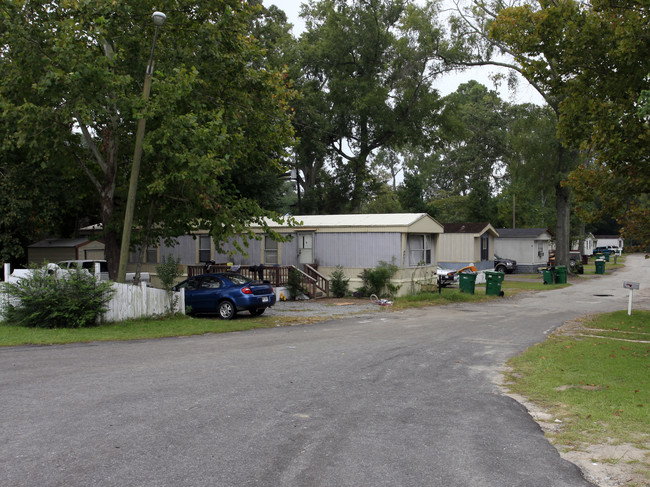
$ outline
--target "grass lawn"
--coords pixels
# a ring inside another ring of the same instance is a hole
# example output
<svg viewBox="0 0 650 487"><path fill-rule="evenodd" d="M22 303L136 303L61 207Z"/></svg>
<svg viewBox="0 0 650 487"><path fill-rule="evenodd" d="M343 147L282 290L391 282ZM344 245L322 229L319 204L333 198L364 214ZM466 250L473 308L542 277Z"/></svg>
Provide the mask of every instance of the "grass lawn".
<svg viewBox="0 0 650 487"><path fill-rule="evenodd" d="M614 256L610 256L610 262L605 262L605 274L612 270L624 267L626 258L623 254L623 256L616 256L616 263L614 263ZM583 266L584 268L584 274L589 275L597 274L596 273L595 257L590 257L587 264Z"/></svg>
<svg viewBox="0 0 650 487"><path fill-rule="evenodd" d="M181 315L158 319L146 319L104 324L95 327L76 329L49 329L29 328L14 326L4 323L0 324L0 346L65 344L78 342L117 341L198 335L209 333L222 333L288 325L306 322L298 318L282 317L281 322L276 319L262 316L258 317L243 317L247 313L242 313L242 318L226 321L215 318L194 318Z"/></svg>
<svg viewBox="0 0 650 487"><path fill-rule="evenodd" d="M558 331L545 342L532 347L521 355L509 361L510 370L506 375L509 389L528 398L563 421L559 432L547 434L552 441L568 448L580 448L582 443L627 443L646 450L650 439L650 312L637 310L629 317L626 310L588 318ZM650 453L646 462L640 462L638 467L650 480Z"/></svg>
<svg viewBox="0 0 650 487"><path fill-rule="evenodd" d="M0 323L0 346L37 345L49 345L79 342L118 341L161 338L165 337L199 335L209 333L220 333L281 326L322 321L317 317L310 318L285 316L271 318L267 316L251 317L246 313L240 313L236 320L225 321L215 318L192 318L181 315L156 319L133 320L116 323L106 323L95 327L78 329L46 329L12 326L7 323ZM482 302L502 298L495 296L486 296L484 284L475 286L475 294L462 293L457 287L444 287L441 292L425 292L395 299L391 310L399 310L417 307L441 305L460 302ZM507 276L501 287L507 297L526 291L548 290L567 285L545 285L540 282L525 282L509 281Z"/></svg>
<svg viewBox="0 0 650 487"><path fill-rule="evenodd" d="M265 316L253 317L244 312L237 315L236 319L227 321L221 320L216 317L205 318L180 315L156 319L131 320L117 323L108 323L89 328L63 329L47 329L13 326L7 323L0 323L0 346L35 345L46 345L102 341L119 341L197 335L212 333L220 333L318 322L327 318L310 317L312 318L286 316L274 317ZM441 293L426 293L396 299L390 309L395 310L424 306L440 305L455 302L479 302L499 298L492 296L486 296L484 291L477 289L477 293L473 295L460 292L457 288L444 288ZM309 302L305 302L305 307L309 308Z"/></svg>

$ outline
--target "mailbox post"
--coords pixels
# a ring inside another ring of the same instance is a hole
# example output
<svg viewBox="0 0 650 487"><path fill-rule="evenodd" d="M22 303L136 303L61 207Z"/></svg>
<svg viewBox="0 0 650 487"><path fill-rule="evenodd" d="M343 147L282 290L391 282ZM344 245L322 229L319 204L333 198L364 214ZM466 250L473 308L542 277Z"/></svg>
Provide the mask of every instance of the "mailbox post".
<svg viewBox="0 0 650 487"><path fill-rule="evenodd" d="M639 288L639 283L636 282L624 281L623 286L624 288L629 290L628 312L628 315L631 315L632 305L633 290L638 290Z"/></svg>

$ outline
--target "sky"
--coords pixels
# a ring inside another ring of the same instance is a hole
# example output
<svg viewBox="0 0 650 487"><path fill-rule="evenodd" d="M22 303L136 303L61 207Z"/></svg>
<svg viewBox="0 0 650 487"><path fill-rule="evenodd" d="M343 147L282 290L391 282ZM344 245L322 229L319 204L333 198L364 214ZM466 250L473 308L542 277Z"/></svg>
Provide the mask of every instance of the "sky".
<svg viewBox="0 0 650 487"><path fill-rule="evenodd" d="M524 79L518 75L519 81L517 91L513 94L507 87L505 79L501 82L501 86L497 88L489 76L500 72L507 76L509 69L494 67L476 67L460 73L452 73L441 76L435 85L443 96L455 91L460 84L465 83L471 80L476 80L490 89L496 89L505 101L516 103L535 103L539 105L545 104L539 93ZM275 5L287 13L288 21L294 25L293 33L297 38L304 29L304 23L299 16L300 6L303 2L299 0L264 0L265 5Z"/></svg>

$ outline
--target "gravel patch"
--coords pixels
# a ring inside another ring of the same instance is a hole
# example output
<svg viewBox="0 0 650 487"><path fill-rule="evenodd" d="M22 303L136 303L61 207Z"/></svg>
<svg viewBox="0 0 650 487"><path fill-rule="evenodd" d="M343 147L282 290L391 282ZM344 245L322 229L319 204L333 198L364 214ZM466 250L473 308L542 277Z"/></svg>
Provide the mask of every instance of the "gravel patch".
<svg viewBox="0 0 650 487"><path fill-rule="evenodd" d="M264 315L273 316L310 317L327 317L338 318L347 316L378 313L386 310L386 307L371 303L369 299L343 298L339 299L333 298L322 298L318 299L289 301L279 301L271 308L266 311Z"/></svg>

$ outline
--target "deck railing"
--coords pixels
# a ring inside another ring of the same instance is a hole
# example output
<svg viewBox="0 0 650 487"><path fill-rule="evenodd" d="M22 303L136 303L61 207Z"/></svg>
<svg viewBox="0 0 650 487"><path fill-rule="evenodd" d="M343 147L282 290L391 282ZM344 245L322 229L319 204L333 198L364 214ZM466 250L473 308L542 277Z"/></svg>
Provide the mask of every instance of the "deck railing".
<svg viewBox="0 0 650 487"><path fill-rule="evenodd" d="M329 280L323 275L319 273L316 269L309 265L305 265L305 273L311 278L317 280L314 284L315 288L320 290L325 296L329 296ZM314 293L318 292L314 290Z"/></svg>

